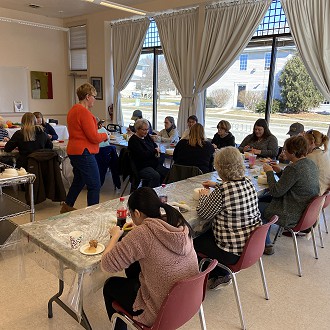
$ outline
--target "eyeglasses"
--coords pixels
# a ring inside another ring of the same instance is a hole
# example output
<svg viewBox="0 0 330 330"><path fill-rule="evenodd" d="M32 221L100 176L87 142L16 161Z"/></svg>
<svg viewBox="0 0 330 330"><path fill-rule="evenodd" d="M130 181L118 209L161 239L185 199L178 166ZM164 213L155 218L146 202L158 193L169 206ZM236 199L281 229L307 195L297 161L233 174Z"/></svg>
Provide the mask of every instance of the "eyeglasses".
<svg viewBox="0 0 330 330"><path fill-rule="evenodd" d="M95 97L94 98L95 100L97 95L90 94L89 96Z"/></svg>

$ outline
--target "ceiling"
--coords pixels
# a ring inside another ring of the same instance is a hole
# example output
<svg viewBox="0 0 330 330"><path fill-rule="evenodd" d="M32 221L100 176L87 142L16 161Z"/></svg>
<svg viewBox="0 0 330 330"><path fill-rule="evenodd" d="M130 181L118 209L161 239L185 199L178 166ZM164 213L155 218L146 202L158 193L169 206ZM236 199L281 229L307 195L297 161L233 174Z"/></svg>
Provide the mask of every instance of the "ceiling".
<svg viewBox="0 0 330 330"><path fill-rule="evenodd" d="M65 18L89 14L104 11L115 10L98 4L80 0L0 0L0 8L4 8L9 9L31 13L54 18ZM135 8L136 5L141 4L147 2L151 2L146 0L115 0L111 2ZM39 8L33 8L29 7L29 4L39 5ZM99 2L102 0L95 0L95 2Z"/></svg>

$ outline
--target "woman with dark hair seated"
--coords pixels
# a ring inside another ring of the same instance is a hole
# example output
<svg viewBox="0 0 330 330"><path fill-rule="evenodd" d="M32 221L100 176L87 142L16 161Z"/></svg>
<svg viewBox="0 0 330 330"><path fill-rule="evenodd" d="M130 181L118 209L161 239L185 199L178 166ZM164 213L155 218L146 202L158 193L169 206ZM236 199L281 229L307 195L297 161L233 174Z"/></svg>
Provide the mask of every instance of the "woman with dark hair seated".
<svg viewBox="0 0 330 330"><path fill-rule="evenodd" d="M116 301L128 311L137 321L149 326L153 324L164 299L174 284L178 281L198 274L198 263L189 227L179 211L167 204L162 203L153 189L144 187L133 192L128 199L128 207L134 224L132 230L119 242L124 230L117 226L110 230L111 239L102 256L101 266L104 271L114 273L125 269L127 277L111 277L105 282L103 293L109 320L115 311L112 307L112 302ZM126 329L126 326L119 318L116 323L115 330ZM164 210L166 214L162 216L160 208Z"/></svg>
<svg viewBox="0 0 330 330"><path fill-rule="evenodd" d="M197 123L190 128L189 139L181 139L176 146L174 150L173 157L175 164L189 166L195 166L199 168L204 174L213 170L213 159L214 147L210 142L205 139L205 135L204 128L201 124Z"/></svg>
<svg viewBox="0 0 330 330"><path fill-rule="evenodd" d="M36 112L32 113L34 114L37 120L37 124L42 126L44 129L44 131L49 137L52 141L58 139L58 136L54 129L49 123L45 122L45 121L41 112Z"/></svg>
<svg viewBox="0 0 330 330"><path fill-rule="evenodd" d="M225 147L215 154L214 166L223 182L218 183L210 181L203 182L204 188L215 188L212 192L208 189L203 189L200 194L199 202L196 210L199 216L206 221L211 221L212 228L200 236L194 239L194 244L196 251L204 254L213 259L213 258L226 265L231 265L237 262L243 250L245 243L254 229L261 225L261 217L258 208L258 200L257 193L253 184L249 178L245 177L245 166L240 152L235 147ZM228 285L231 281L230 276L226 270L216 267L210 274L210 280L209 289L216 290L223 286Z"/></svg>
<svg viewBox="0 0 330 330"><path fill-rule="evenodd" d="M286 157L291 163L282 170L280 166L276 164L264 164L263 168L266 173L269 189L269 193L272 197L270 203L263 202L259 202L259 208L262 215L263 221L268 222L273 215L278 215L279 219L277 224L281 226L294 227L299 221L305 209L314 197L319 194L319 179L317 165L310 159L306 158L308 148L306 139L302 136L293 136L286 140L283 148ZM266 240L265 254L273 254L274 250L268 233ZM274 170L279 178L278 181L274 178Z"/></svg>
<svg viewBox="0 0 330 330"><path fill-rule="evenodd" d="M260 157L265 157L276 158L278 154L278 142L276 137L270 132L267 121L264 119L259 119L254 123L253 133L244 138L242 142L239 147L240 152L243 153L247 151L250 151Z"/></svg>

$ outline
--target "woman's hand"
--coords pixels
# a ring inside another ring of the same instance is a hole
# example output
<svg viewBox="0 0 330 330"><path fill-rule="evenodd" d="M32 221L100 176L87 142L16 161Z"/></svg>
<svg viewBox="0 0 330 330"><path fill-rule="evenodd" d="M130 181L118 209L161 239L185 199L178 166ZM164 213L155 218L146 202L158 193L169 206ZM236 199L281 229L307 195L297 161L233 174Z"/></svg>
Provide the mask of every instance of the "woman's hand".
<svg viewBox="0 0 330 330"><path fill-rule="evenodd" d="M251 150L251 147L248 145L247 145L243 147L243 151L246 152Z"/></svg>
<svg viewBox="0 0 330 330"><path fill-rule="evenodd" d="M209 187L214 187L216 186L216 182L210 181L212 180L208 180L203 182L202 183L203 187L207 189L211 188Z"/></svg>
<svg viewBox="0 0 330 330"><path fill-rule="evenodd" d="M8 137L4 137L3 140L5 142L9 141L10 139Z"/></svg>
<svg viewBox="0 0 330 330"><path fill-rule="evenodd" d="M124 232L119 226L115 226L109 229L109 235L110 233L111 238L115 238L119 239L121 237Z"/></svg>
<svg viewBox="0 0 330 330"><path fill-rule="evenodd" d="M215 150L216 149L218 148L216 144L212 144Z"/></svg>
<svg viewBox="0 0 330 330"><path fill-rule="evenodd" d="M276 173L280 173L282 170L280 166L275 162L273 164L271 161L270 165L272 168Z"/></svg>
<svg viewBox="0 0 330 330"><path fill-rule="evenodd" d="M263 167L264 172L266 172L273 171L273 167L272 166L268 164L264 164Z"/></svg>

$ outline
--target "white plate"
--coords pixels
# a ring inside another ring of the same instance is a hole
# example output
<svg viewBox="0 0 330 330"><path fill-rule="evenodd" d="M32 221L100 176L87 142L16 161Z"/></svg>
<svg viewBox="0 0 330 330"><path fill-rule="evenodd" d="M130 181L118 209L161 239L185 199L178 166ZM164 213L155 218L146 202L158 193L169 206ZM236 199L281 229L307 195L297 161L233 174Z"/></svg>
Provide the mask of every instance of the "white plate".
<svg viewBox="0 0 330 330"><path fill-rule="evenodd" d="M52 143L59 143L59 141L57 140L53 140Z"/></svg>
<svg viewBox="0 0 330 330"><path fill-rule="evenodd" d="M89 252L87 249L91 246L89 245L91 244L88 243L84 244L84 245L80 247L80 252L85 255L94 255L102 253L105 249L105 247L102 243L98 243L98 245L95 252Z"/></svg>

